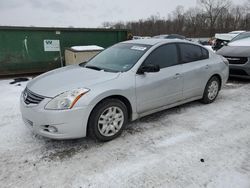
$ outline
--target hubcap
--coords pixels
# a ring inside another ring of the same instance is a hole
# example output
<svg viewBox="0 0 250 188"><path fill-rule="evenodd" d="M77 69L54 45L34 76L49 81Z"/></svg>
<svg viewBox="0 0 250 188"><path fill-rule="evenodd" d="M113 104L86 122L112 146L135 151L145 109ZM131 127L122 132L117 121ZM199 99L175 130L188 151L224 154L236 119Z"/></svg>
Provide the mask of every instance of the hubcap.
<svg viewBox="0 0 250 188"><path fill-rule="evenodd" d="M218 82L217 81L213 81L213 83L212 81L208 89L208 98L211 100L215 99L215 98L217 95L219 88Z"/></svg>
<svg viewBox="0 0 250 188"><path fill-rule="evenodd" d="M124 120L124 115L122 110L118 107L113 106L104 110L100 116L98 122L98 129L101 135L108 137L113 136L120 130L123 124Z"/></svg>

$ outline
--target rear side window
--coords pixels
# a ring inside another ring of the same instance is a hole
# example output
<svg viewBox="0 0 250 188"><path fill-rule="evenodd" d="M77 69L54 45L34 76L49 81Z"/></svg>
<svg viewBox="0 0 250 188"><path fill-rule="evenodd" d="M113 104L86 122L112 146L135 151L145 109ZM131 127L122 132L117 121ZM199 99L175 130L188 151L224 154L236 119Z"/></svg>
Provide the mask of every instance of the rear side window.
<svg viewBox="0 0 250 188"><path fill-rule="evenodd" d="M200 60L207 59L209 56L208 51L205 49L197 45L187 44L179 44L180 48L181 58L182 63L186 63Z"/></svg>
<svg viewBox="0 0 250 188"><path fill-rule="evenodd" d="M202 51L203 58L201 59L208 59L209 57L209 53L207 49L200 47Z"/></svg>
<svg viewBox="0 0 250 188"><path fill-rule="evenodd" d="M148 56L146 60L145 60L143 65L150 65L148 64L158 65L161 67L159 68L164 68L176 65L178 64L178 59L177 46L174 44L169 44L161 46L156 49Z"/></svg>

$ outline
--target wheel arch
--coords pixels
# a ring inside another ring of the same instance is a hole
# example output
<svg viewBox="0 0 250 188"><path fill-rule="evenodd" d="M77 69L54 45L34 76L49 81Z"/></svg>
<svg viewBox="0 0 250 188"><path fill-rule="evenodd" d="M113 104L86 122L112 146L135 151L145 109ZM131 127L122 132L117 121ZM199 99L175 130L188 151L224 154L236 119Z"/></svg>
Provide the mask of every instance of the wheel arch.
<svg viewBox="0 0 250 188"><path fill-rule="evenodd" d="M112 95L105 97L102 99L97 103L95 105L91 111L88 118L87 125L87 134L88 136L89 129L89 125L90 117L93 111L96 107L98 105L104 101L108 99L116 99L121 101L122 102L123 102L127 109L128 113L128 121L131 121L132 120L132 116L133 110L131 103L127 98L122 95Z"/></svg>

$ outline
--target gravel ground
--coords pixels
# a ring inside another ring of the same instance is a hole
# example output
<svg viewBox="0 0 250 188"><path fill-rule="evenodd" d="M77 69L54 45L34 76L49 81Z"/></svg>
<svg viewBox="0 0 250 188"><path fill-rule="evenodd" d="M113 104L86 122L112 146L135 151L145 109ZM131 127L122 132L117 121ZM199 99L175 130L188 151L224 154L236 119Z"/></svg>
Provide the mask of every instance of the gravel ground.
<svg viewBox="0 0 250 188"><path fill-rule="evenodd" d="M1 103L0 116L0 187L26 187L79 187L178 187L193 188L197 187L250 188L250 81L244 81L234 80L229 82L221 92L214 104L206 105L194 102L145 117L129 125L126 131L117 139L107 143L97 143L87 138L75 140L59 141L50 140L33 134L23 125L19 109L19 98L21 91L25 88L26 82L22 82L10 85L11 80L0 80L0 99Z"/></svg>

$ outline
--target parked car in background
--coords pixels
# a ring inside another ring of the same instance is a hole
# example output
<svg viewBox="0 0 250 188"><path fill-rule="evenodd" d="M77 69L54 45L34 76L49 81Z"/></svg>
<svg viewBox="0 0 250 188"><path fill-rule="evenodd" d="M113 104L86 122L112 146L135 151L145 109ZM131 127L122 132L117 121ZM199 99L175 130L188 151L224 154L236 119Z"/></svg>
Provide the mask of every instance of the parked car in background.
<svg viewBox="0 0 250 188"><path fill-rule="evenodd" d="M212 46L213 50L217 51L218 50L224 46L234 38L238 36L240 34L246 32L244 31L231 31L233 32L225 33L216 33L215 35L215 39Z"/></svg>
<svg viewBox="0 0 250 188"><path fill-rule="evenodd" d="M152 37L148 36L133 36L133 40L144 39L150 39Z"/></svg>
<svg viewBox="0 0 250 188"><path fill-rule="evenodd" d="M218 49L217 54L221 55L228 59L230 67L230 76L246 78L250 78L250 32L244 32L236 37L229 43L225 46L219 50Z"/></svg>
<svg viewBox="0 0 250 188"><path fill-rule="evenodd" d="M153 37L147 36L142 36L141 39L149 39Z"/></svg>
<svg viewBox="0 0 250 188"><path fill-rule="evenodd" d="M161 39L186 39L186 37L178 34L167 34L165 35L161 35L155 36L152 38Z"/></svg>
<svg viewBox="0 0 250 188"><path fill-rule="evenodd" d="M133 36L133 38L131 39L136 40L141 39L141 36Z"/></svg>
<svg viewBox="0 0 250 188"><path fill-rule="evenodd" d="M144 39L142 40L131 40L117 44L103 51L90 60L89 62L65 67L40 75L28 83L20 98L21 111L24 122L29 127L36 133L43 136L55 139L68 139L89 136L101 141L109 141L119 136L128 122L153 113L195 100L201 100L204 104L212 103L216 98L221 88L226 82L228 78L228 61L224 58L206 49L200 45L188 41L168 39Z"/></svg>

